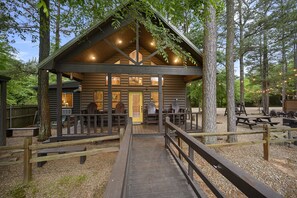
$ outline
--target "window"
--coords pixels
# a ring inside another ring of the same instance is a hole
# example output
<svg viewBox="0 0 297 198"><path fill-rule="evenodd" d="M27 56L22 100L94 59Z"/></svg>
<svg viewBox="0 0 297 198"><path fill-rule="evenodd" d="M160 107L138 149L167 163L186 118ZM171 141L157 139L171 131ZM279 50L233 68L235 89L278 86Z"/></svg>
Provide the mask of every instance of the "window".
<svg viewBox="0 0 297 198"><path fill-rule="evenodd" d="M143 78L141 77L129 77L129 85L142 85L143 83Z"/></svg>
<svg viewBox="0 0 297 198"><path fill-rule="evenodd" d="M112 85L120 85L120 79L121 81L120 77L116 76L112 76ZM106 85L108 85L108 76L106 76Z"/></svg>
<svg viewBox="0 0 297 198"><path fill-rule="evenodd" d="M151 85L154 86L158 86L158 77L151 77ZM164 80L162 76L162 87L164 84Z"/></svg>
<svg viewBox="0 0 297 198"><path fill-rule="evenodd" d="M136 50L135 50L129 54L129 57L134 60L136 61ZM141 62L142 60L142 55L139 51L138 53L138 60L139 58L138 62ZM129 60L129 64L135 64L133 62Z"/></svg>
<svg viewBox="0 0 297 198"><path fill-rule="evenodd" d="M151 94L151 101L154 102L155 105L158 110L159 108L159 97L158 96L159 92L157 91L152 91Z"/></svg>
<svg viewBox="0 0 297 198"><path fill-rule="evenodd" d="M112 92L112 108L114 108L115 109L117 104L121 101L121 93L119 92Z"/></svg>
<svg viewBox="0 0 297 198"><path fill-rule="evenodd" d="M62 108L73 108L73 93L62 93Z"/></svg>
<svg viewBox="0 0 297 198"><path fill-rule="evenodd" d="M94 102L96 103L98 111L99 110L103 110L103 99L104 99L103 95L103 91L95 91L94 94Z"/></svg>

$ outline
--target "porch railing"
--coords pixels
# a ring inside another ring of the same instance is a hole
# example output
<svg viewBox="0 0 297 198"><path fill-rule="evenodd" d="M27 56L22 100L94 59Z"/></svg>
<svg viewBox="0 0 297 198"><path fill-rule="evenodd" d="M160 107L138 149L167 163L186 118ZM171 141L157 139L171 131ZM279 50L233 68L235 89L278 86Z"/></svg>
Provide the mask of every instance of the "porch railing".
<svg viewBox="0 0 297 198"><path fill-rule="evenodd" d="M64 118L66 118L63 122L63 126L66 127L67 134L85 134L89 135L92 133L94 134L99 133L108 132L108 114L71 114L73 115L68 115ZM118 133L119 132L121 127L126 127L127 123L127 114L117 113L113 113L112 116L112 126L117 128Z"/></svg>
<svg viewBox="0 0 297 198"><path fill-rule="evenodd" d="M103 197L106 198L115 198L126 197L126 191L128 187L127 182L127 176L129 171L128 168L131 153L133 128L132 123L132 118L128 118L128 121L124 135L120 144L120 149L118 154L114 165L113 166L112 172L110 177Z"/></svg>
<svg viewBox="0 0 297 198"><path fill-rule="evenodd" d="M184 112L182 113L163 113L163 119L165 124L165 118L168 117L169 117L170 121L171 122L177 126L183 129L187 132L196 132L199 130L198 119L198 115L201 114L197 112L195 113Z"/></svg>
<svg viewBox="0 0 297 198"><path fill-rule="evenodd" d="M209 148L195 139L180 128L176 126L171 122L169 118L166 118L165 127L165 146L170 152L177 163L198 197L206 197L205 193L200 186L196 181L193 174L195 172L212 192L216 197L226 197L207 177L202 171L200 167L196 164L194 155L197 154L201 156L207 162L212 166L235 186L242 192L249 197L282 197L281 195L274 191L269 187L254 178L232 163L220 156ZM182 141L187 144L188 148L188 154L184 151L181 142ZM169 130L175 130L174 134L170 135ZM186 161L188 168L182 160L183 159ZM177 142L175 141L173 136L176 136Z"/></svg>

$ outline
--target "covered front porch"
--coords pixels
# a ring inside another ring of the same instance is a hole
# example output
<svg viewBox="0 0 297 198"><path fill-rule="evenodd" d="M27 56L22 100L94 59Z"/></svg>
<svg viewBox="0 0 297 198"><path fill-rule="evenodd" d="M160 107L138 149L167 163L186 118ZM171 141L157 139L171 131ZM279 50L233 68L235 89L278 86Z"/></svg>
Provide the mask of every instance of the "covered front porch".
<svg viewBox="0 0 297 198"><path fill-rule="evenodd" d="M175 50L167 46L163 48L166 55L160 53L159 45L149 31L138 21L130 17L122 19L118 28L111 26L115 16L112 15L89 29L82 35L74 39L52 55L39 64L39 68L57 74L57 136L83 134L87 135L119 132L126 124L127 117L131 117L134 124L153 125L157 132L162 133L165 116L169 116L172 121L186 130L193 129L195 115L191 115L187 109L186 86L188 82L202 78L202 56L198 49L183 35L160 15L156 12L156 17L162 22L162 26L168 30L168 34L172 34L180 39L178 46L190 56L191 61L185 57L177 55ZM80 82L80 114L67 114L63 111L62 90L63 76ZM122 110L118 111L116 105L122 104ZM88 111L91 104L96 107L92 111ZM160 22L152 21L160 26ZM194 128L198 130L198 124Z"/></svg>

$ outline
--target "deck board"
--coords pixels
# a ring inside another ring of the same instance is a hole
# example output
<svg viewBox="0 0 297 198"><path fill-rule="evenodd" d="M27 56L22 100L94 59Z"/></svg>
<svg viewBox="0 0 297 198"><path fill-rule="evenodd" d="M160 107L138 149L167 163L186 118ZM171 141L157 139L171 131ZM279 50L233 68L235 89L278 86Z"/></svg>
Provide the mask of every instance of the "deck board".
<svg viewBox="0 0 297 198"><path fill-rule="evenodd" d="M139 197L143 198L144 197L152 198L159 197L163 198L168 197L185 198L192 197L196 197L193 191L182 173L174 160L169 153L164 147L164 137L160 136L133 136L133 142L131 160L129 165L128 188L128 197L134 198Z"/></svg>

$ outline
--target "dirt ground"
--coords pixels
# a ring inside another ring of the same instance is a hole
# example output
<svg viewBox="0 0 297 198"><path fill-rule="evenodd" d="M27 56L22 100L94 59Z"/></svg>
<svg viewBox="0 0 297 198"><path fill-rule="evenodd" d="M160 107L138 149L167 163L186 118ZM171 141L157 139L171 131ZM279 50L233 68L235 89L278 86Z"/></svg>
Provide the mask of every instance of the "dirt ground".
<svg viewBox="0 0 297 198"><path fill-rule="evenodd" d="M69 159L52 161L48 162L42 167L38 168L33 163L33 181L27 186L22 185L23 175L22 164L9 166L0 166L0 197L98 197L102 197L105 188L111 172L112 166L115 160L117 153L106 153L87 157L85 164L79 164L79 157ZM263 150L262 145L240 146L235 146L223 147L214 149L220 154L240 167L281 194L285 197L297 197L297 147L292 144L290 146L282 144L271 144L271 160L268 162L263 159ZM196 160L202 165L202 169L213 179L213 183L225 192L227 197L245 197L231 184L218 174L213 167L208 166L208 164L195 155ZM217 125L217 132L222 132L227 131L226 121L227 117L223 116L225 109L218 108ZM20 150L15 152L0 152L0 161L17 158L21 161L22 155ZM24 136L16 132L13 138L8 138L8 145L22 144ZM262 135L238 136L239 141L259 140L262 139ZM239 124L236 131L251 131L248 126ZM255 114L259 113L259 109L255 108L247 108L247 114ZM92 144L87 146L88 149L95 148L103 144ZM258 126L254 127L253 131L261 130L263 126ZM280 121L282 123L282 118L273 118L273 121ZM296 132L293 132L293 136L297 136ZM28 134L21 134L24 135L31 135L29 131ZM33 142L36 142L36 138L33 138ZM225 138L223 138L220 142L224 142ZM201 122L201 115L198 120ZM212 197L211 193L207 194ZM273 109L279 110L277 107ZM115 144L111 142L109 144Z"/></svg>

